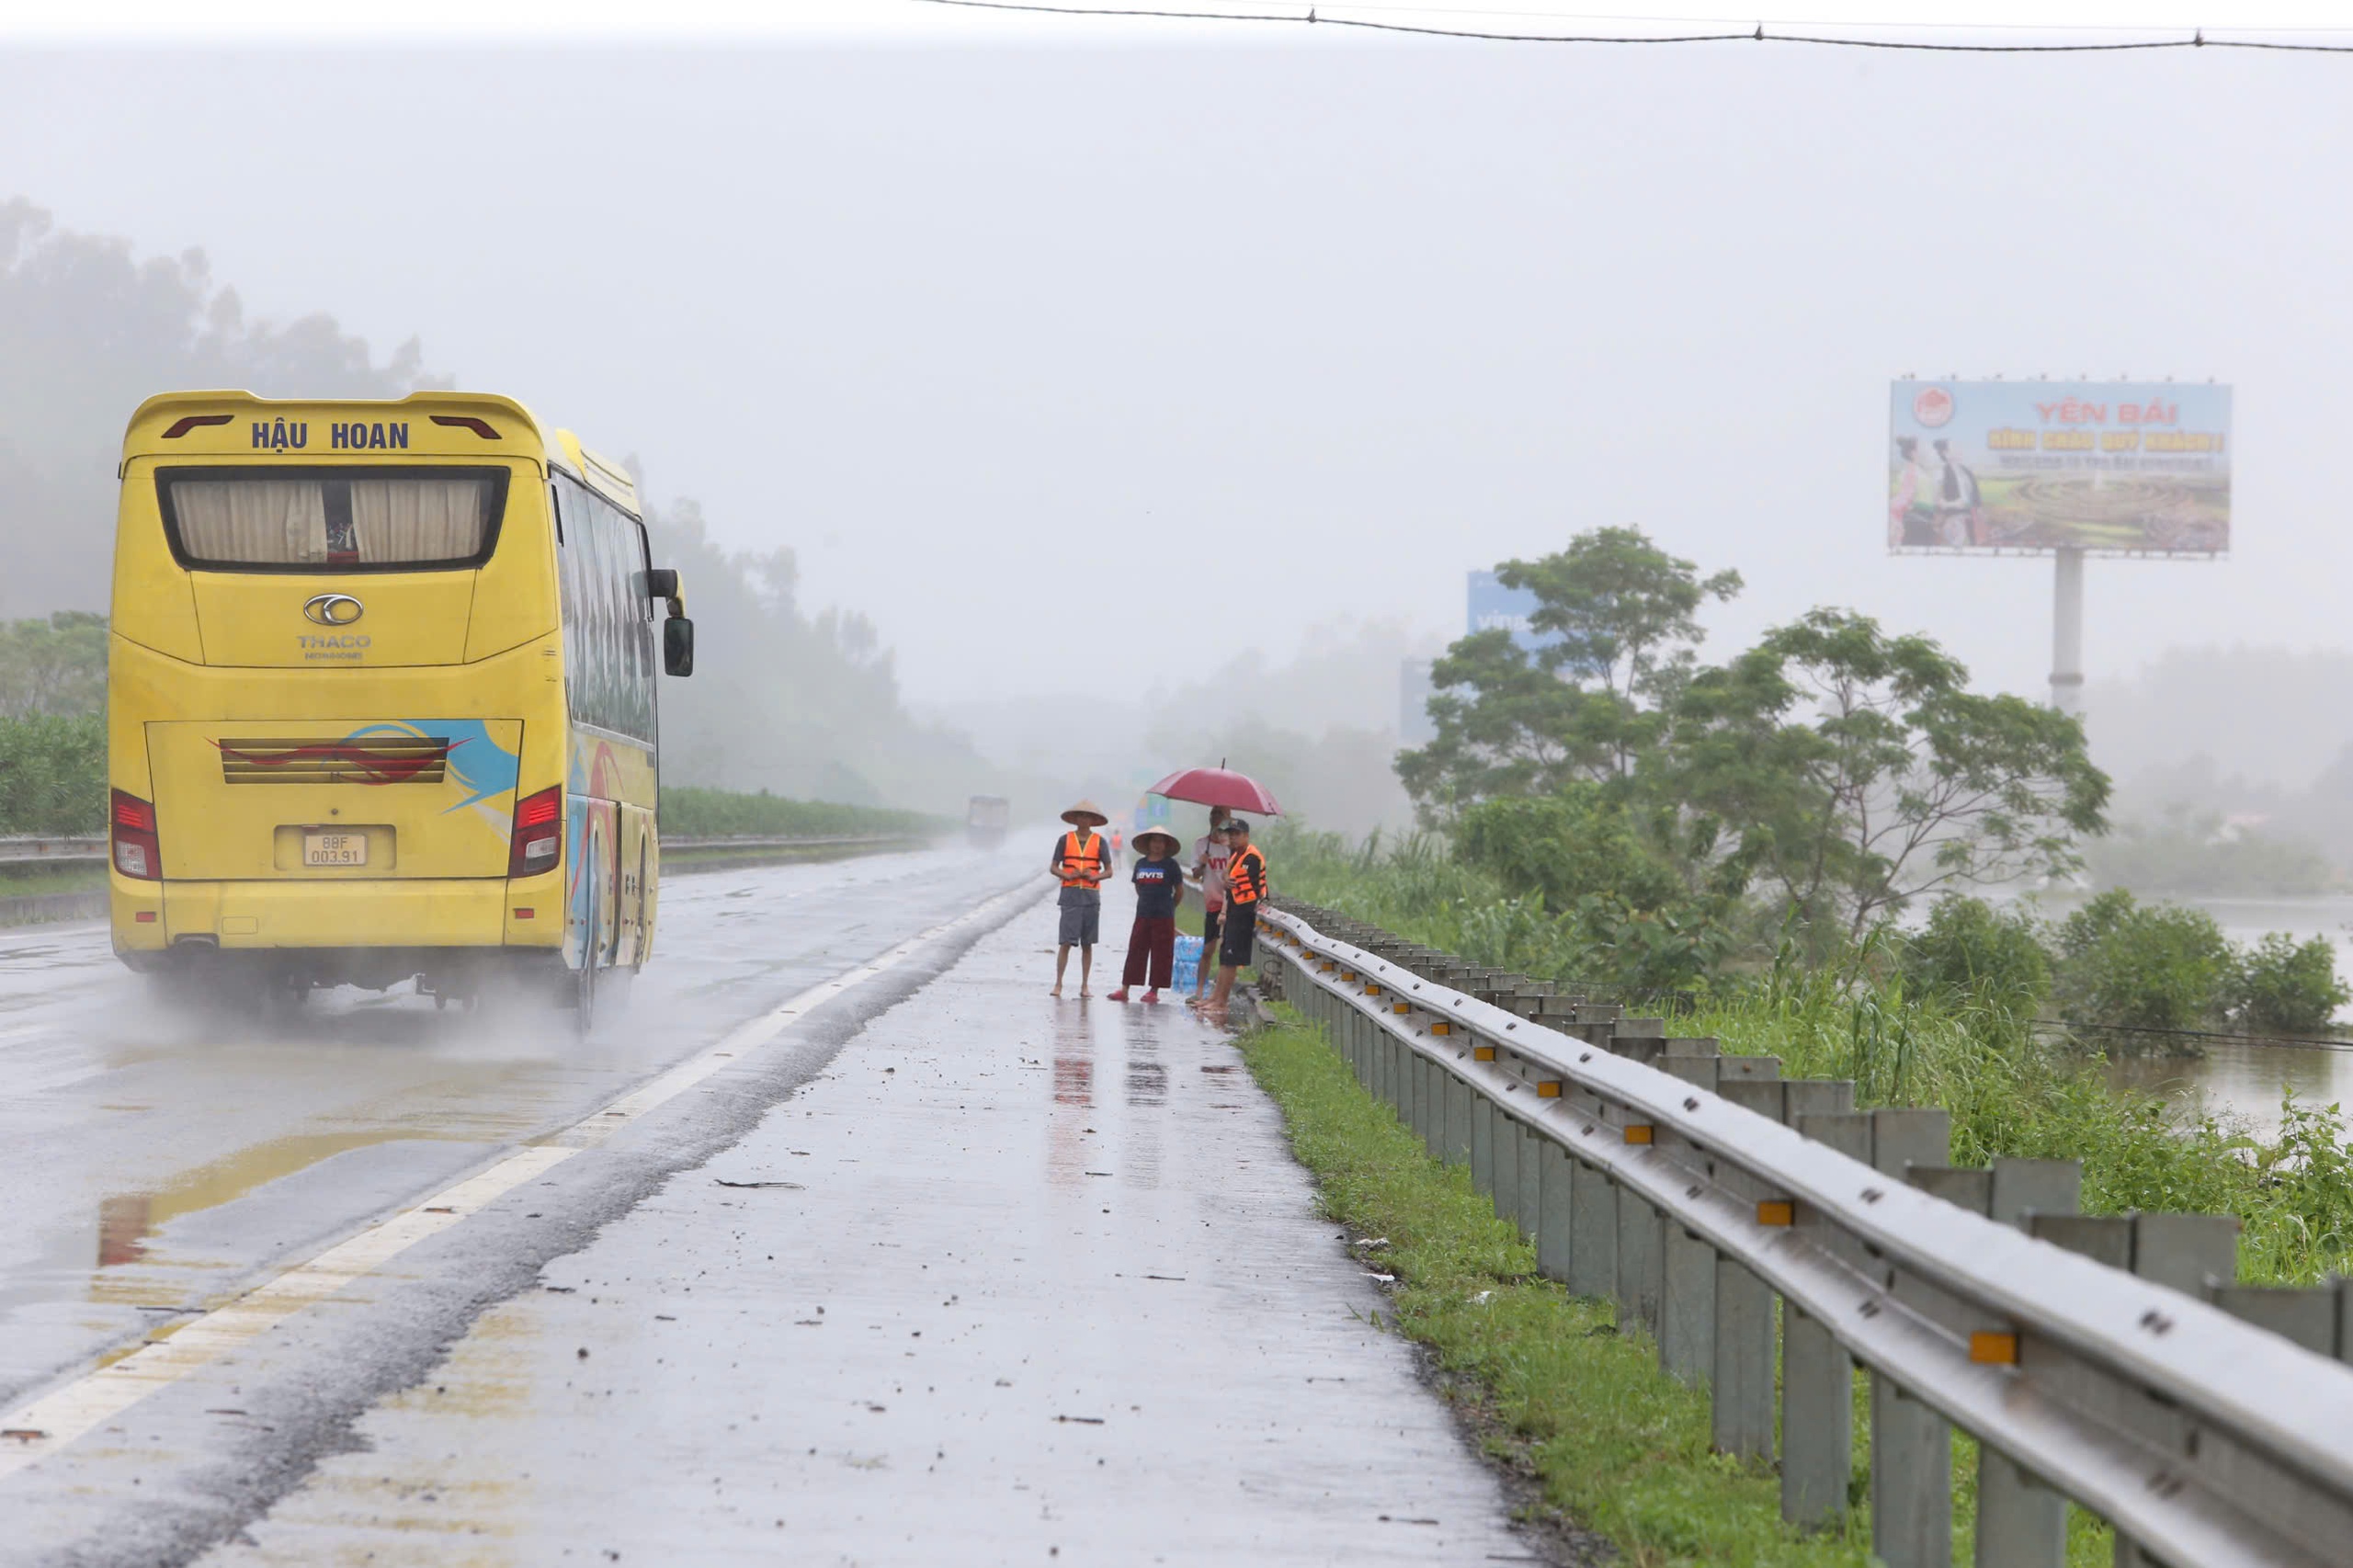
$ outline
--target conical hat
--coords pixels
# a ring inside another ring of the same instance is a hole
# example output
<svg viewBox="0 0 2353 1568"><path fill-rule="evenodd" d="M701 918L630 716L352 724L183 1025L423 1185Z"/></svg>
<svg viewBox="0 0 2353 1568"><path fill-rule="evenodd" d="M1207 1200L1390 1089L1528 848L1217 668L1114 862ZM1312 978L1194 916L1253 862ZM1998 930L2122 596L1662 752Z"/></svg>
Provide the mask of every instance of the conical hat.
<svg viewBox="0 0 2353 1568"><path fill-rule="evenodd" d="M1109 818L1095 803L1087 800L1082 800L1061 814L1062 819L1075 825L1098 827L1108 824Z"/></svg>
<svg viewBox="0 0 2353 1568"><path fill-rule="evenodd" d="M1147 841L1155 838L1166 839L1172 850L1181 849L1182 842L1176 834L1164 827L1151 826L1138 831L1131 841L1140 854L1145 852Z"/></svg>

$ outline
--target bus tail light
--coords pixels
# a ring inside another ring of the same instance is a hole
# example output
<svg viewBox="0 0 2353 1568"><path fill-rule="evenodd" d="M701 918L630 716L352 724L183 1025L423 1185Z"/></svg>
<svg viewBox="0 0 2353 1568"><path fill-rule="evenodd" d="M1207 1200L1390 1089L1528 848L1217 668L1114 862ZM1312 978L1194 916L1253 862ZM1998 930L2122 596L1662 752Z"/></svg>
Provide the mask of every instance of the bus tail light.
<svg viewBox="0 0 2353 1568"><path fill-rule="evenodd" d="M160 855L155 815L152 803L118 790L111 791L110 805L111 859L116 869L125 876L139 880L160 880Z"/></svg>
<svg viewBox="0 0 2353 1568"><path fill-rule="evenodd" d="M557 785L520 800L515 810L511 844L509 875L512 879L534 875L551 869L558 862L562 838L562 787Z"/></svg>

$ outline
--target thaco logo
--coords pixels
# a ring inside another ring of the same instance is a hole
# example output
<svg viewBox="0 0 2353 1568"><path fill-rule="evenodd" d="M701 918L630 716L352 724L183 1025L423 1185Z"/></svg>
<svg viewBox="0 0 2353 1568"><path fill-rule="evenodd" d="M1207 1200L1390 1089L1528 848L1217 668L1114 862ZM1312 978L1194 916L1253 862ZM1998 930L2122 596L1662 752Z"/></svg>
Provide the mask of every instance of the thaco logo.
<svg viewBox="0 0 2353 1568"><path fill-rule="evenodd" d="M302 608L302 612L308 619L320 626L339 627L354 624L364 615L364 606L356 597L340 593L318 595L308 600Z"/></svg>

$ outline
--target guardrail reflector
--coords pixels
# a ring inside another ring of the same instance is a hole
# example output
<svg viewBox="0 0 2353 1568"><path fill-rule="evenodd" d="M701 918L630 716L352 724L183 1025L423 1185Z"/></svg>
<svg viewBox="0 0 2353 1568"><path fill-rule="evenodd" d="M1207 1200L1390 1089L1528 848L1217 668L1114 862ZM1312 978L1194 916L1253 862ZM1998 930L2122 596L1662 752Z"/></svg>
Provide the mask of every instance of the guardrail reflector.
<svg viewBox="0 0 2353 1568"><path fill-rule="evenodd" d="M1543 1080L1538 1082L1537 1090L1540 1098L1556 1098L1561 1096L1563 1085L1560 1080Z"/></svg>
<svg viewBox="0 0 2353 1568"><path fill-rule="evenodd" d="M1381 994L1382 988L1379 983L1369 983L1366 988L1365 994L1369 996L1377 996Z"/></svg>
<svg viewBox="0 0 2353 1568"><path fill-rule="evenodd" d="M1341 971L1341 979L1345 982L1353 982L1358 978L1357 971L1350 970Z"/></svg>
<svg viewBox="0 0 2353 1568"><path fill-rule="evenodd" d="M1794 1224L1794 1204L1789 1200L1760 1200L1756 1205L1756 1222L1764 1226L1787 1227Z"/></svg>
<svg viewBox="0 0 2353 1568"><path fill-rule="evenodd" d="M2018 1360L2018 1336L2015 1332L1976 1331L1970 1335L1970 1358L1972 1363L1994 1365L2017 1365Z"/></svg>
<svg viewBox="0 0 2353 1568"><path fill-rule="evenodd" d="M1626 1144L1648 1145L1654 1142L1654 1128L1648 1124L1628 1124L1623 1130L1623 1140Z"/></svg>
<svg viewBox="0 0 2353 1568"><path fill-rule="evenodd" d="M1326 961L1320 966L1322 972L1330 973L1336 971L1336 964Z"/></svg>
<svg viewBox="0 0 2353 1568"><path fill-rule="evenodd" d="M1399 1015L1404 1015L1411 1011L1410 1004L1403 1001L1399 1001L1392 1004L1392 1013Z"/></svg>
<svg viewBox="0 0 2353 1568"><path fill-rule="evenodd" d="M1495 1061L1496 1048L1491 1045L1474 1046L1473 1055L1474 1060L1484 1062Z"/></svg>
<svg viewBox="0 0 2353 1568"><path fill-rule="evenodd" d="M1445 1036L1450 1034L1450 1025L1443 1021L1433 1022L1430 1028L1430 1033L1437 1036Z"/></svg>

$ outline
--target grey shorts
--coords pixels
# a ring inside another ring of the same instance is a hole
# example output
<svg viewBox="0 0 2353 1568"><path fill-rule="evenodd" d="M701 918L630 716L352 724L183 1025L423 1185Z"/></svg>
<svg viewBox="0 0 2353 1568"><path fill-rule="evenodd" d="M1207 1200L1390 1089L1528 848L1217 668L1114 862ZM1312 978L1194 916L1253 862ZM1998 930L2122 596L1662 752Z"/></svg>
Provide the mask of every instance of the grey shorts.
<svg viewBox="0 0 2353 1568"><path fill-rule="evenodd" d="M1099 941L1101 904L1098 898L1085 903L1066 903L1061 907L1059 942L1064 946L1077 945L1091 946Z"/></svg>

